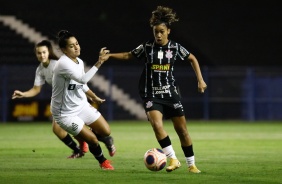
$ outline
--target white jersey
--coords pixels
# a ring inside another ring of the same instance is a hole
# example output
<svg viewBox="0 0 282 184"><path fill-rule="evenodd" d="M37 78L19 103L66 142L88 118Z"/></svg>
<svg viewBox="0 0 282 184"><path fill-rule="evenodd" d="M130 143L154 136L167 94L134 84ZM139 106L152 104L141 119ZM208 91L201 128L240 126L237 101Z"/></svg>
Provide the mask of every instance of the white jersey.
<svg viewBox="0 0 282 184"><path fill-rule="evenodd" d="M46 67L44 67L42 63L40 63L36 70L34 84L34 86L41 86L45 84L45 80L51 87L52 85L52 79L53 73L53 69L56 63L56 60L50 60L50 62L48 66Z"/></svg>
<svg viewBox="0 0 282 184"><path fill-rule="evenodd" d="M46 67L44 67L42 63L40 63L36 70L34 84L34 86L41 86L45 84L46 81L51 87L52 85L53 70L57 62L57 60L50 60L50 62L48 66ZM85 91L85 92L89 90L89 87L87 85L83 85L83 91Z"/></svg>
<svg viewBox="0 0 282 184"><path fill-rule="evenodd" d="M53 71L52 88L51 111L54 116L70 116L68 115L76 116L83 108L88 103L87 98L85 92L86 92L84 87L88 81L91 79L98 69L96 67L92 67L91 71L86 73L89 75L85 74L83 61L79 58L77 58L78 63L73 62L72 60L65 55L62 55L56 64Z"/></svg>

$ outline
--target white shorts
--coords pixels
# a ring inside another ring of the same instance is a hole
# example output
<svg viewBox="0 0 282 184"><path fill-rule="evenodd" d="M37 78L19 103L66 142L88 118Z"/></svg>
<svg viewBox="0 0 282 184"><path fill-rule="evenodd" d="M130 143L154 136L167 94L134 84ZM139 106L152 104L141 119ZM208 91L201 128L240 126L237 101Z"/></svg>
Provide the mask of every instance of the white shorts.
<svg viewBox="0 0 282 184"><path fill-rule="evenodd" d="M74 116L68 115L69 116L65 116L53 117L60 126L62 128L69 133L75 136L81 131L84 125L84 124L89 125L96 121L101 115L99 111L89 104L87 105L86 105L78 115Z"/></svg>

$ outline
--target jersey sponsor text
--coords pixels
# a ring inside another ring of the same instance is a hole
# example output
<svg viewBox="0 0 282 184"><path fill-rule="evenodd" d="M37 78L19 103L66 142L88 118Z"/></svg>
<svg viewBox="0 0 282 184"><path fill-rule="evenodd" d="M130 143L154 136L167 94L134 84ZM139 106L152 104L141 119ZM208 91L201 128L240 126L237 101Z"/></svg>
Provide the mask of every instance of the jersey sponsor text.
<svg viewBox="0 0 282 184"><path fill-rule="evenodd" d="M152 70L165 71L169 71L170 69L170 64L160 65L162 64L152 64L151 68Z"/></svg>

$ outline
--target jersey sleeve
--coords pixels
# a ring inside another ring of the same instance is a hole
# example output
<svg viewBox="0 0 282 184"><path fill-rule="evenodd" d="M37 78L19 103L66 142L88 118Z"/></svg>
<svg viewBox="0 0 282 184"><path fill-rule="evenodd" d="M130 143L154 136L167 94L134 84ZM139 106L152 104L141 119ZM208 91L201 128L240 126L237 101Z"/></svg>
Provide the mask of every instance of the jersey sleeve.
<svg viewBox="0 0 282 184"><path fill-rule="evenodd" d="M190 52L182 46L179 44L178 47L178 57L182 60L187 60L190 54Z"/></svg>
<svg viewBox="0 0 282 184"><path fill-rule="evenodd" d="M139 59L143 57L145 54L145 49L144 44L140 44L140 45L131 51L132 55L137 58Z"/></svg>
<svg viewBox="0 0 282 184"><path fill-rule="evenodd" d="M35 75L34 86L41 86L45 84L45 78L42 74L42 72L39 66L38 66L36 70Z"/></svg>
<svg viewBox="0 0 282 184"><path fill-rule="evenodd" d="M65 78L69 78L78 82L82 84L86 84L95 74L98 70L98 68L94 66L86 73L83 72L83 73L79 70L76 69L78 68L72 67L75 65L70 65L66 64L69 62L60 62L61 66L60 65L59 73L65 77Z"/></svg>

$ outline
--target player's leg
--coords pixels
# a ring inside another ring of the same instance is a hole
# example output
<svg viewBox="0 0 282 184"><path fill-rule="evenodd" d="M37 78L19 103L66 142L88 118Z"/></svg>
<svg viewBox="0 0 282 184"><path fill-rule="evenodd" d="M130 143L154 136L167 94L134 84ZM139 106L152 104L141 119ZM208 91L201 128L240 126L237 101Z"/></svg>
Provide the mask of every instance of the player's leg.
<svg viewBox="0 0 282 184"><path fill-rule="evenodd" d="M67 157L68 158L78 158L84 156L84 154L82 154L80 148L78 148L76 143L69 134L56 123L54 119L53 118L52 127L53 133L67 146L71 149L73 150L73 154Z"/></svg>
<svg viewBox="0 0 282 184"><path fill-rule="evenodd" d="M89 126L98 139L99 141L103 142L106 146L109 152L109 155L113 157L116 152L116 149L114 145L114 140L112 136L109 134L111 133L109 124L108 123L97 109L91 106L86 106L83 110L78 116L84 121L86 125L93 124L91 123L95 122L94 125L91 125L92 127Z"/></svg>
<svg viewBox="0 0 282 184"><path fill-rule="evenodd" d="M147 116L150 122L155 134L156 138L158 141L164 152L169 159L169 165L166 169L167 172L170 172L180 167L181 165L179 161L176 156L175 152L172 146L171 141L167 133L164 129L163 127L163 123L162 118L163 120L163 114L158 110L149 110L151 111L147 111ZM157 108L155 104L155 109L158 109L158 106Z"/></svg>
<svg viewBox="0 0 282 184"><path fill-rule="evenodd" d="M76 136L73 137L78 141L80 150L84 153L88 152L89 148L88 149L88 144L84 141L80 139Z"/></svg>
<svg viewBox="0 0 282 184"><path fill-rule="evenodd" d="M96 136L96 134L102 136L102 137L106 137L110 135L111 133L109 125L105 119L103 117L98 110L93 107L89 105L90 106L85 106L84 108L78 116L79 117L84 121L86 125L90 127L90 129L88 129L93 135L98 141L98 139ZM101 163L101 160L99 160L100 166L103 169L109 170L113 170L114 169L113 167L108 160L103 160L105 161ZM94 148L91 148L89 144L89 149L92 154L94 150ZM101 151L102 151L100 146L98 142L98 146ZM104 158L103 153L103 152L101 152L101 154ZM84 140L87 142L87 140L83 139Z"/></svg>
<svg viewBox="0 0 282 184"><path fill-rule="evenodd" d="M95 135L88 127L84 126L82 130L81 130L77 136L78 137L81 139L85 140L88 144L89 145L89 149L90 151L97 160L99 162L100 166L103 170L114 170L114 168L111 164L110 161L105 158L103 154L102 149L99 144L97 137ZM91 124L90 125L91 127Z"/></svg>
<svg viewBox="0 0 282 184"><path fill-rule="evenodd" d="M110 156L113 157L116 152L116 149L114 145L114 140L112 136L111 135L107 136L103 136L99 135L99 133L93 131L94 135L95 134L99 141L104 143L108 150ZM96 109L98 110L99 106L99 104L97 103L92 103L91 105Z"/></svg>
<svg viewBox="0 0 282 184"><path fill-rule="evenodd" d="M200 173L201 171L197 169L196 164L195 166L195 161L192 143L192 140L187 129L186 121L185 116L180 116L176 117L172 117L171 119L173 123L175 131L176 131L180 140L181 146L185 156L187 165L188 165L188 170L193 173Z"/></svg>
<svg viewBox="0 0 282 184"><path fill-rule="evenodd" d="M95 125L93 125L97 128L91 130L93 131L93 132L96 136L99 141L104 143L106 147L108 150L110 156L113 157L115 155L116 151L116 149L114 145L114 140L112 136L109 134L111 133L109 125L102 115L95 121Z"/></svg>
<svg viewBox="0 0 282 184"><path fill-rule="evenodd" d="M109 162L104 156L98 140L94 133L86 126L84 122L80 117L76 116L69 116L65 117L56 117L56 122L66 131L74 136L77 136L78 138L87 142L89 146L89 150L93 155L95 158L99 163L101 168L103 169L112 170L114 169L110 164ZM87 115L86 116L90 113L87 112L83 114ZM92 124L88 124L89 127Z"/></svg>

